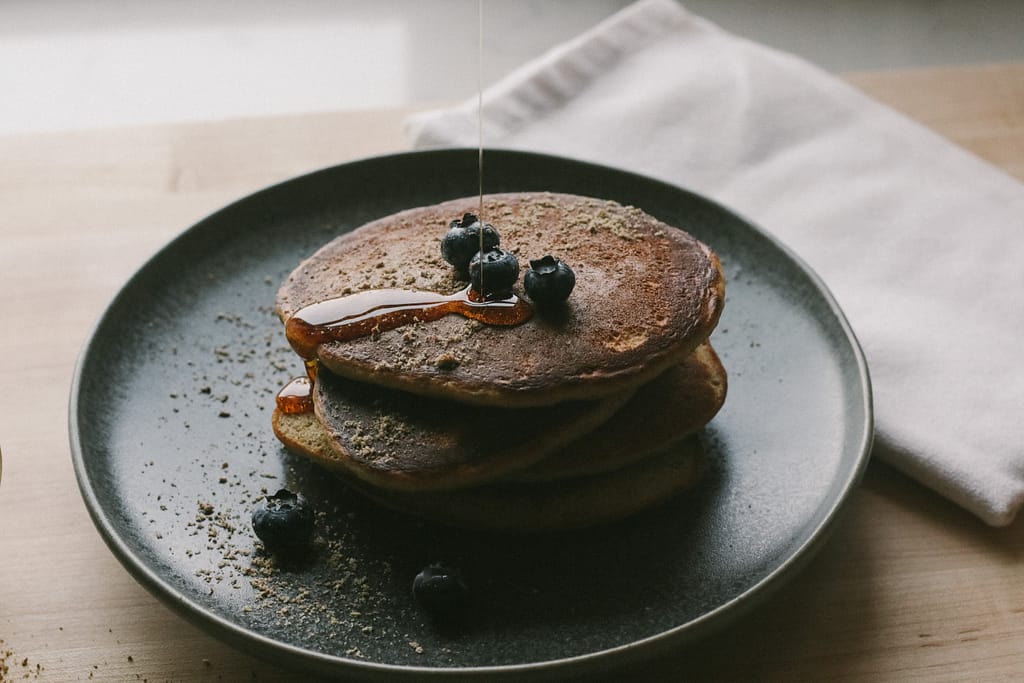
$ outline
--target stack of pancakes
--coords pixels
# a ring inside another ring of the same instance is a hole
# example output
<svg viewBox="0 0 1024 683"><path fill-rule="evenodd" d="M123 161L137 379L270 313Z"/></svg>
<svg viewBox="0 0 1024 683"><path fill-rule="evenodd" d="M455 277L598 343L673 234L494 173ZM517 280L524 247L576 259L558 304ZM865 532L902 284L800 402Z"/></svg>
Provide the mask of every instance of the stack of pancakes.
<svg viewBox="0 0 1024 683"><path fill-rule="evenodd" d="M725 399L726 374L708 340L724 303L724 282L717 256L695 238L636 209L601 199L549 193L485 195L482 216L499 230L502 247L515 253L522 265L548 254L566 261L576 273L576 287L564 305L535 306L532 319L515 327L491 326L453 314L431 322L418 322L353 340L322 342L315 351L320 368L312 391L314 411L296 414L274 411L275 434L290 449L315 460L360 492L392 508L453 525L509 530L552 530L586 526L630 515L694 485L703 470L703 455L696 434L716 413ZM468 285L441 257L439 243L452 221L479 209L478 196L409 210L377 220L336 238L298 266L278 292L277 311L283 322L305 306L365 290L394 288L452 294ZM515 293L525 297L521 276Z"/></svg>

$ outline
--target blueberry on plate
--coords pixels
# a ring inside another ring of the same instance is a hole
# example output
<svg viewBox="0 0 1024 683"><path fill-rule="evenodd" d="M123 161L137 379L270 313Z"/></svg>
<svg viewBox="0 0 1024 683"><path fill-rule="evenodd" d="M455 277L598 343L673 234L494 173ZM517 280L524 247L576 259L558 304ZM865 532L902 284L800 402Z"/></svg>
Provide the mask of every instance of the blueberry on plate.
<svg viewBox="0 0 1024 683"><path fill-rule="evenodd" d="M448 620L458 616L468 607L470 600L470 593L467 585L458 571L441 563L433 563L421 570L415 577L413 583L413 595L422 608L434 619Z"/></svg>
<svg viewBox="0 0 1024 683"><path fill-rule="evenodd" d="M527 294L536 304L541 305L557 304L565 301L573 290L575 283L575 276L573 271L565 262L548 255L540 259L530 261L530 269L524 274L524 287Z"/></svg>
<svg viewBox="0 0 1024 683"><path fill-rule="evenodd" d="M282 488L275 494L266 496L252 514L252 527L258 538L271 550L294 550L306 546L312 537L314 522L313 512L303 496Z"/></svg>
<svg viewBox="0 0 1024 683"><path fill-rule="evenodd" d="M481 229L483 233L483 252L499 246L501 237L493 225L481 222L476 215L467 212L461 220L451 221L448 231L441 242L441 251L443 259L451 264L461 273L466 273L473 256L481 251Z"/></svg>
<svg viewBox="0 0 1024 683"><path fill-rule="evenodd" d="M472 286L476 291L485 295L508 293L518 278L520 268L516 257L511 253L497 246L481 254L474 254L469 263L469 275Z"/></svg>

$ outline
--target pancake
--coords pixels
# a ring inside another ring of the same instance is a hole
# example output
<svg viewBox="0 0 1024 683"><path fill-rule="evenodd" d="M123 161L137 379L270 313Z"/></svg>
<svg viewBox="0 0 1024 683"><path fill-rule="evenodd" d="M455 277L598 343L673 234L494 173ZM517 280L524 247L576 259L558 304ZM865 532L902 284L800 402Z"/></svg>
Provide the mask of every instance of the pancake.
<svg viewBox="0 0 1024 683"><path fill-rule="evenodd" d="M479 405L526 407L611 396L636 388L683 360L715 328L724 300L724 282L717 256L695 238L636 209L605 200L553 193L518 193L485 196L483 218L500 231L502 247L516 254L525 272L528 261L550 254L566 261L576 273L576 287L564 306L515 327L489 326L453 314L429 323L416 323L355 340L322 343L315 349L321 364L339 376L426 396ZM277 313L285 321L304 306L363 290L397 288L451 294L467 286L440 256L440 242L450 222L478 209L478 196L405 211L375 221L336 238L299 265L278 290Z"/></svg>
<svg viewBox="0 0 1024 683"><path fill-rule="evenodd" d="M503 479L510 481L543 481L591 475L618 469L638 461L703 428L718 412L725 400L727 388L727 374L710 342L705 342L681 363L671 368L637 390L630 400L610 419L597 428L535 464L513 472Z"/></svg>
<svg viewBox="0 0 1024 683"><path fill-rule="evenodd" d="M594 401L575 401L551 407L504 409L468 405L390 390L334 376L328 371L320 371L313 390L314 413L329 438L332 458L321 458L322 464L386 489L413 490L435 490L474 485L500 477L508 471L530 465L605 422L630 398L629 392Z"/></svg>
<svg viewBox="0 0 1024 683"><path fill-rule="evenodd" d="M500 483L449 491L430 492L388 491L375 488L360 480L342 476L356 491L385 506L409 514L453 526L511 532L538 532L576 529L614 521L656 505L698 483L704 470L704 454L698 437L691 436L659 453L619 470L603 474L544 483ZM275 429L289 448L321 462L333 459L330 440L320 424L312 414L286 414L274 412Z"/></svg>
<svg viewBox="0 0 1024 683"><path fill-rule="evenodd" d="M698 484L705 468L705 458L699 439L694 436L623 469L593 476L530 484L493 484L480 487L433 493L387 492L355 486L358 491L381 504L404 513L452 526L510 532L548 532L578 529L616 521L656 505Z"/></svg>

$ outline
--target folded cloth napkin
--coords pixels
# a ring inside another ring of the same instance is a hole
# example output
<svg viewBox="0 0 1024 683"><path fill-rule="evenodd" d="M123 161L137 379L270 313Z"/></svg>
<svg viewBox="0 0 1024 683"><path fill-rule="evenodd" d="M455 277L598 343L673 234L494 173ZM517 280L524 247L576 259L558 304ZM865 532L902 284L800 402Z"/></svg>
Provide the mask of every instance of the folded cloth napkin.
<svg viewBox="0 0 1024 683"><path fill-rule="evenodd" d="M483 94L483 138L487 146L535 150L616 166L658 178L709 196L748 218L788 244L823 277L847 315L864 349L872 376L876 424L875 456L888 462L994 525L1008 525L1024 501L1024 364L1016 348L1024 334L1024 185L802 60L731 35L668 0L643 0L501 80ZM406 122L416 148L478 144L477 97L452 109L420 113Z"/></svg>

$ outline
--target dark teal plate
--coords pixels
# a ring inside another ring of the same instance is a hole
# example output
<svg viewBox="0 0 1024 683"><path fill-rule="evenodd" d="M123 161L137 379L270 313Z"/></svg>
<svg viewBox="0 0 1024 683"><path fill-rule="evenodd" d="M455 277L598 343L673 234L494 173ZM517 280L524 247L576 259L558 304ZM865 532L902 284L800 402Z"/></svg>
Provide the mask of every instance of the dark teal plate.
<svg viewBox="0 0 1024 683"><path fill-rule="evenodd" d="M872 433L870 386L864 358L842 313L819 279L781 244L717 204L670 185L613 169L537 154L487 151L486 191L549 190L596 196L634 205L705 240L720 255L728 280L726 309L712 340L729 372L729 395L724 408L704 432L712 469L696 491L619 524L572 534L520 538L447 530L377 509L346 492L320 471L283 451L269 427L276 391L301 369L272 310L277 286L299 261L336 235L382 215L473 193L478 183L476 150L447 150L366 159L303 176L246 197L188 229L152 258L123 288L100 319L80 358L70 395L70 441L81 493L102 537L135 578L184 617L236 646L279 663L320 673L394 680L400 676L553 677L603 670L682 645L722 627L793 575L820 545L867 463ZM283 486L305 492L320 513L319 540L313 556L277 565L259 553L247 523L254 500ZM460 567L471 583L475 602L467 622L459 629L437 629L419 612L410 595L411 580L422 566L439 559Z"/></svg>

